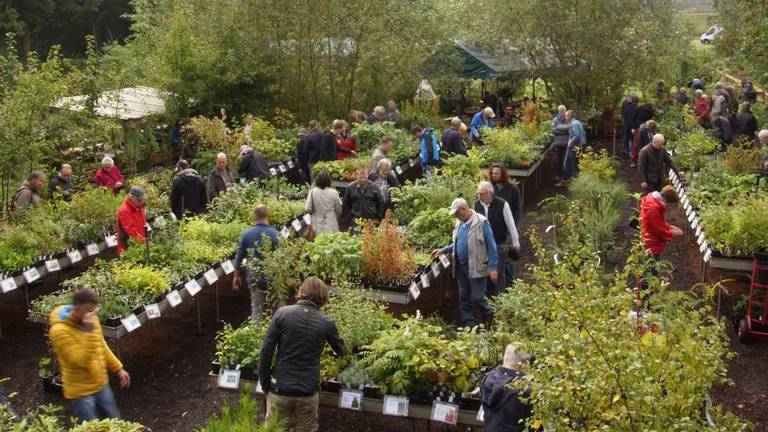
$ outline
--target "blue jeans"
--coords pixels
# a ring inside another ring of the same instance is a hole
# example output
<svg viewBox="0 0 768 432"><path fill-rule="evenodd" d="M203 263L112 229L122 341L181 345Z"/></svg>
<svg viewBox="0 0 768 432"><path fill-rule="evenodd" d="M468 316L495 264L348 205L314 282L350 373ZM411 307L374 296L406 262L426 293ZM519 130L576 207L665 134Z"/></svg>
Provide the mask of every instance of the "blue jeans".
<svg viewBox="0 0 768 432"><path fill-rule="evenodd" d="M110 385L106 384L101 390L94 394L70 400L70 406L78 422L81 423L85 421L112 418L120 418L120 414L112 391Z"/></svg>
<svg viewBox="0 0 768 432"><path fill-rule="evenodd" d="M477 278L469 278L467 265L460 264L456 266L456 275L459 291L460 313L462 322L465 327L469 327L474 326L473 307L476 302L482 310L483 317L487 317L493 313L493 311L486 297L487 281L487 277Z"/></svg>

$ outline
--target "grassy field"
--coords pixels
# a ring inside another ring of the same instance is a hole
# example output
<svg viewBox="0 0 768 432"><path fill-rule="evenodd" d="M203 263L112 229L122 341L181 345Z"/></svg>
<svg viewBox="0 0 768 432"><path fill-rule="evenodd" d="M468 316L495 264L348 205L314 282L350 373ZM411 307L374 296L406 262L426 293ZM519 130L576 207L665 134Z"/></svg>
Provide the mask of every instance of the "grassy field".
<svg viewBox="0 0 768 432"><path fill-rule="evenodd" d="M684 24L690 28L693 46L700 48L710 49L712 45L706 44L702 44L698 38L711 27L711 25L715 24L717 20L717 13L709 12L689 12L687 13L681 13L680 15Z"/></svg>

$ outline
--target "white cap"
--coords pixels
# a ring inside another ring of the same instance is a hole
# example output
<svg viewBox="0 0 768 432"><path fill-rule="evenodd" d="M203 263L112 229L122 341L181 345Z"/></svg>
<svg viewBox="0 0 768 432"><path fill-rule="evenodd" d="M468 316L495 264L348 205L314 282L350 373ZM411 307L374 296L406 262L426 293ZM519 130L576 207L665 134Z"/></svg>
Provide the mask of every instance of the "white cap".
<svg viewBox="0 0 768 432"><path fill-rule="evenodd" d="M484 114L490 118L495 118L496 116L494 111L491 107L488 107L484 108Z"/></svg>
<svg viewBox="0 0 768 432"><path fill-rule="evenodd" d="M451 215L455 215L456 212L461 208L468 208L468 204L466 200L463 198L458 198L454 199L451 205L449 213Z"/></svg>

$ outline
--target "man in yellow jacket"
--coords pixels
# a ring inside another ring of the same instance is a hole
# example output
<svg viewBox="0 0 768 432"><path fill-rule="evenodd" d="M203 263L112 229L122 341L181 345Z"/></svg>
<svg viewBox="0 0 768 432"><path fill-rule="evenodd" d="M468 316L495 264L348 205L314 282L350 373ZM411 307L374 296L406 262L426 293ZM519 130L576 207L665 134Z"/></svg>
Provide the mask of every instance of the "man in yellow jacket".
<svg viewBox="0 0 768 432"><path fill-rule="evenodd" d="M110 350L104 339L98 318L95 313L99 300L97 293L89 289L81 289L74 294L72 305L56 307L49 317L50 328L49 337L58 359L62 376L64 397L70 401L72 411L80 422L96 419L119 418L120 414L109 384L108 371L116 374L119 379L121 388L127 388L130 384L130 377L121 363Z"/></svg>

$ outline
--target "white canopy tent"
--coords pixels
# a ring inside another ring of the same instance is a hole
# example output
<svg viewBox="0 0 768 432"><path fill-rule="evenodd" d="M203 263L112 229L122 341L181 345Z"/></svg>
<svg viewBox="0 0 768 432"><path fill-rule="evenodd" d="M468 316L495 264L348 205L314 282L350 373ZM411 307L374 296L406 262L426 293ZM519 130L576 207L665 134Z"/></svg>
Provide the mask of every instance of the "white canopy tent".
<svg viewBox="0 0 768 432"><path fill-rule="evenodd" d="M95 113L101 116L117 118L124 120L140 119L151 114L163 114L166 109L164 100L161 96L161 92L155 88L139 86L104 92L100 94L95 104ZM62 98L51 106L53 107L78 111L82 111L85 107L87 96L83 95Z"/></svg>

